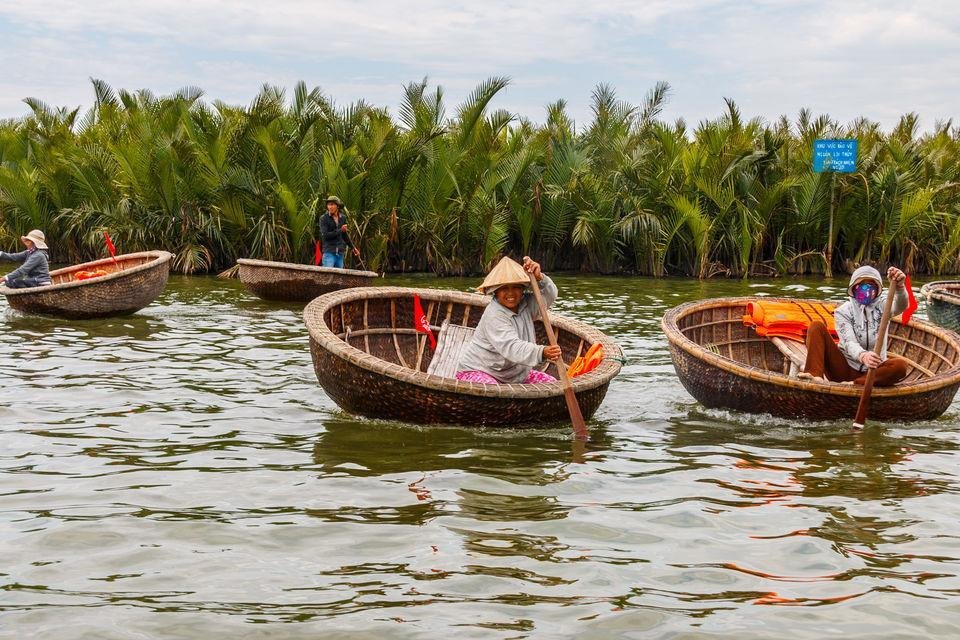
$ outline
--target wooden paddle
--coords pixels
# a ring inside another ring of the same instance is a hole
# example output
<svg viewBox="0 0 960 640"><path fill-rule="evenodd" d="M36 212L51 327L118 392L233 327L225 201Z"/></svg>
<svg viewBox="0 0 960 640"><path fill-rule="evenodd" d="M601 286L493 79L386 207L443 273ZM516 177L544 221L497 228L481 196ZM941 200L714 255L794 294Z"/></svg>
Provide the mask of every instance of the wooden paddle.
<svg viewBox="0 0 960 640"><path fill-rule="evenodd" d="M368 270L362 259L359 255L354 254L354 258L358 261L361 267L364 271ZM345 232L342 232L347 238L350 243L351 247L351 255L352 253L352 249L356 249L356 245L353 241L349 234Z"/></svg>
<svg viewBox="0 0 960 640"><path fill-rule="evenodd" d="M561 383L563 387L564 395L576 439L584 441L589 438L588 430L570 381L566 371L566 367L562 360L555 363ZM556 337L549 319L547 308L542 296L539 285L533 273L528 273L532 289L539 308L540 314L550 346L557 346Z"/></svg>
<svg viewBox="0 0 960 640"><path fill-rule="evenodd" d="M881 355L886 339L886 335L891 316L893 299L899 285L896 281L890 281L890 287L885 302L875 344L873 351L877 356ZM854 429L863 429L866 423L874 381L876 373L876 368L870 368L868 372L853 424Z"/></svg>
<svg viewBox="0 0 960 640"><path fill-rule="evenodd" d="M355 259L359 262L360 267L365 271L369 271L368 270L362 258L358 255L354 255Z"/></svg>

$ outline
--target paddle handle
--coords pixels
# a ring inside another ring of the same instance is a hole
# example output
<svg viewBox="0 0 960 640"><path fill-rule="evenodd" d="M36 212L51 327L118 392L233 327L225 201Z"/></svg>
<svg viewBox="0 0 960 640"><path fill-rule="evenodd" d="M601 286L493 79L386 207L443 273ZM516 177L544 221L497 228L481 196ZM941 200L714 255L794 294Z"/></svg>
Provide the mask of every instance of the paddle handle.
<svg viewBox="0 0 960 640"><path fill-rule="evenodd" d="M891 281L888 293L885 301L877 336L873 352L880 357L886 342L886 336L891 317L892 305L898 286L897 281ZM870 368L868 372L853 423L853 428L860 429L865 427L877 368Z"/></svg>
<svg viewBox="0 0 960 640"><path fill-rule="evenodd" d="M364 271L368 270L362 259L359 255L355 255L355 257ZM353 241L349 234L345 234L349 240L351 245L351 250L356 249L357 245Z"/></svg>
<svg viewBox="0 0 960 640"><path fill-rule="evenodd" d="M561 382L568 411L574 431L575 439L580 440L587 440L589 436L585 421L562 359L556 365L559 377ZM538 282L533 273L528 273L531 285L550 346L557 346L556 336L549 319L547 308L542 296Z"/></svg>

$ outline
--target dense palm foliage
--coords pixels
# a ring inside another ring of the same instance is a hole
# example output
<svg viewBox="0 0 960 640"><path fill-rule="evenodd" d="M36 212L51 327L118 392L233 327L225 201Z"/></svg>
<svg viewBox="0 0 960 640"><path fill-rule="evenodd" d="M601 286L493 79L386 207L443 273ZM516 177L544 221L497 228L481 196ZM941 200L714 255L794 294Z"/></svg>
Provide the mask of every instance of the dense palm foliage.
<svg viewBox="0 0 960 640"><path fill-rule="evenodd" d="M325 194L338 194L352 213L353 232L371 268L457 274L481 272L501 254L538 255L549 268L662 275L737 276L836 271L864 261L899 262L920 273L960 272L960 133L948 123L920 136L916 115L906 115L890 133L863 119L846 126L802 112L796 122L745 120L732 100L721 116L690 129L683 121L667 122L659 117L669 87L657 84L641 106L619 101L610 87L598 86L592 97L592 120L576 127L561 100L548 106L542 126L489 106L508 81L502 77L483 82L453 114L447 114L442 91L423 82L407 85L396 120L386 110L360 102L340 108L321 92L299 83L292 96L267 85L247 108L202 100L200 90L188 87L169 97L115 90L94 80L95 105L86 113L54 108L29 98L30 117L0 123L0 243L9 249L31 227L46 230L56 261L78 261L102 255L102 232L107 229L123 252L162 247L175 253L175 269L188 273L222 269L242 257L307 262ZM810 171L814 139L856 137L861 147L857 173L833 176Z"/></svg>

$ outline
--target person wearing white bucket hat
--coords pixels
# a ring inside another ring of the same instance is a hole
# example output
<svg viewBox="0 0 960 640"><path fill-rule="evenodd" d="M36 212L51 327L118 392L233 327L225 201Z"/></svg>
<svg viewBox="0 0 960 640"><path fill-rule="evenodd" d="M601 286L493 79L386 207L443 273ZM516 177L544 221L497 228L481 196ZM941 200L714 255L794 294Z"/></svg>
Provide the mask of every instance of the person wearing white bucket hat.
<svg viewBox="0 0 960 640"><path fill-rule="evenodd" d="M461 356L456 376L459 380L489 384L506 383L537 383L554 381L553 376L532 368L545 360L558 360L562 354L559 346L543 346L536 343L534 320L541 316L532 292L524 292L530 283L528 273L535 276L547 306L551 306L557 297L558 289L551 279L542 273L539 264L524 256L523 266L505 256L490 272L478 289L483 293L492 293L494 298L484 311L471 340Z"/></svg>
<svg viewBox="0 0 960 640"><path fill-rule="evenodd" d="M43 232L35 228L20 239L26 248L25 251L14 253L0 252L0 260L6 260L23 263L22 265L5 276L0 277L0 283L8 288L25 288L53 284L49 274L48 255L48 249Z"/></svg>

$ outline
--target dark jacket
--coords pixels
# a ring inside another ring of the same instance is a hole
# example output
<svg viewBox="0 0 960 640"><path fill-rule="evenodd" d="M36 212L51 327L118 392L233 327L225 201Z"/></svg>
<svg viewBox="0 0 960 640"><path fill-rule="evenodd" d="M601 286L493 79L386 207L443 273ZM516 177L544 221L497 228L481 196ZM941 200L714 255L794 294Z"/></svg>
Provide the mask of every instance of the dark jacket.
<svg viewBox="0 0 960 640"><path fill-rule="evenodd" d="M325 253L345 253L346 247L354 247L348 236L349 235L341 231L341 226L347 223L347 216L342 210L339 215L339 225L332 217L329 212L325 212L321 217L319 223L319 234L322 241L322 251Z"/></svg>
<svg viewBox="0 0 960 640"><path fill-rule="evenodd" d="M47 250L35 249L14 253L0 252L0 260L6 260L24 263L19 267L5 276L9 280L26 277L36 278L37 282L43 284L48 284L52 283L49 273Z"/></svg>

